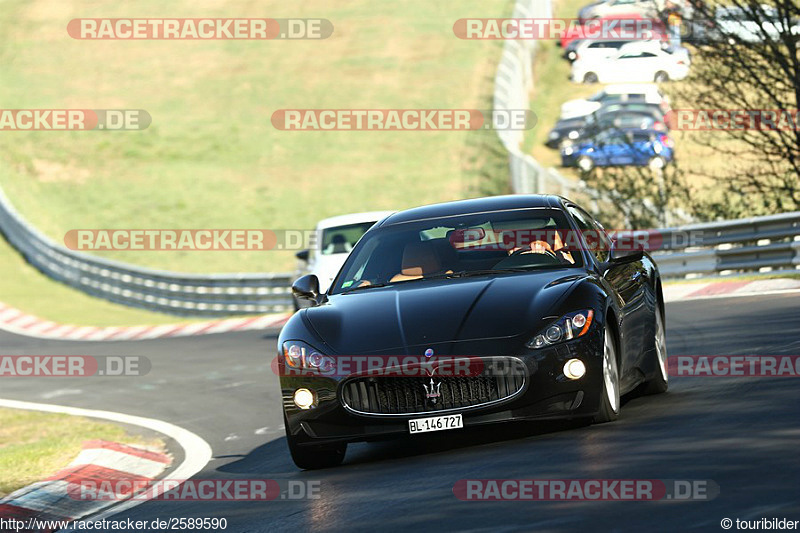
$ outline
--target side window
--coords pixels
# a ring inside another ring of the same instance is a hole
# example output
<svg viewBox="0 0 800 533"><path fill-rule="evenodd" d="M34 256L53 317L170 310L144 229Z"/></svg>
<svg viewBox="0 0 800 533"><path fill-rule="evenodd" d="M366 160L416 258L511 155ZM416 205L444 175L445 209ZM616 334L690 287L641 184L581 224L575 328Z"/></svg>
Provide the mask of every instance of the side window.
<svg viewBox="0 0 800 533"><path fill-rule="evenodd" d="M584 211L574 206L568 206L568 210L573 217L584 236L584 240L589 251L597 258L598 262L605 262L608 258L611 242L603 227Z"/></svg>

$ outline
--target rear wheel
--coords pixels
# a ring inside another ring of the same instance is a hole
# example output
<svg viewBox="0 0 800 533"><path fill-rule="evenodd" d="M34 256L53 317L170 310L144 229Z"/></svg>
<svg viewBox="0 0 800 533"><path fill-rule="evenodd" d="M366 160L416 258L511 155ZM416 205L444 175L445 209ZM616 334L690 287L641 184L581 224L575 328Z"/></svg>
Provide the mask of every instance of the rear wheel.
<svg viewBox="0 0 800 533"><path fill-rule="evenodd" d="M655 156L648 161L648 167L652 170L660 170L666 167L666 161L663 157L659 156Z"/></svg>
<svg viewBox="0 0 800 533"><path fill-rule="evenodd" d="M646 382L643 389L644 394L657 394L666 392L668 389L668 365L664 322L660 308L657 308L655 313L654 336L654 348L652 351L656 360L655 362L658 368L658 371L653 379Z"/></svg>
<svg viewBox="0 0 800 533"><path fill-rule="evenodd" d="M592 159L588 156L583 156L579 157L576 163L579 169L585 172L588 172L594 168L594 163Z"/></svg>
<svg viewBox="0 0 800 533"><path fill-rule="evenodd" d="M342 463L346 453L347 443L338 444L314 445L300 446L296 438L290 435L285 415L284 416L287 442L291 456L297 467L309 470L327 468L337 466Z"/></svg>
<svg viewBox="0 0 800 533"><path fill-rule="evenodd" d="M658 83L661 82L665 82L669 81L669 77L667 73L663 71L659 71L655 74L654 79L654 81Z"/></svg>
<svg viewBox="0 0 800 533"><path fill-rule="evenodd" d="M601 397L599 413L594 418L594 423L603 423L613 421L618 418L621 404L620 399L619 374L616 350L615 340L613 335L607 326L604 335L603 370L603 389Z"/></svg>
<svg viewBox="0 0 800 533"><path fill-rule="evenodd" d="M598 77L596 73L592 72L589 72L585 74L584 79L584 83L593 84L599 82Z"/></svg>

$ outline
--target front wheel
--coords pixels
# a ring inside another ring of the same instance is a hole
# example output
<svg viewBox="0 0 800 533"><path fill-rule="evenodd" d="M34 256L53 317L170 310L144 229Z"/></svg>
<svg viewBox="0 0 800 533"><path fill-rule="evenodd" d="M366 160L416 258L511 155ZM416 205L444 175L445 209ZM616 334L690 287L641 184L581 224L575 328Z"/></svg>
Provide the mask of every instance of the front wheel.
<svg viewBox="0 0 800 533"><path fill-rule="evenodd" d="M666 392L668 389L668 366L664 324L661 311L658 307L655 312L654 337L653 341L654 345L653 353L658 367L658 371L653 379L646 382L643 389L644 394L657 394Z"/></svg>
<svg viewBox="0 0 800 533"><path fill-rule="evenodd" d="M601 397L599 413L594 418L594 423L603 423L613 421L617 419L619 415L621 406L620 395L618 362L617 361L615 341L611 332L607 326L604 333L603 370L603 389Z"/></svg>
<svg viewBox="0 0 800 533"><path fill-rule="evenodd" d="M346 453L347 443L336 444L316 445L300 446L295 437L289 434L288 425L284 416L286 431L286 436L287 442L292 459L296 466L302 469L311 470L327 468L337 466L343 462Z"/></svg>

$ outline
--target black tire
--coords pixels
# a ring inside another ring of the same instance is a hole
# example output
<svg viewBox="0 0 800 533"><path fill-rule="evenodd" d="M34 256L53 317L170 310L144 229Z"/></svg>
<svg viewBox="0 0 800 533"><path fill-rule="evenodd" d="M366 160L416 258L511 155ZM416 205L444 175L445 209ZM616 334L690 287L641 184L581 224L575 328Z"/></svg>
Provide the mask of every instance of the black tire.
<svg viewBox="0 0 800 533"><path fill-rule="evenodd" d="M597 74L593 72L587 72L584 77L583 82L589 84L593 84L598 83L599 80Z"/></svg>
<svg viewBox="0 0 800 533"><path fill-rule="evenodd" d="M346 453L347 443L338 444L316 445L300 446L297 442L296 438L290 435L288 429L288 424L284 415L287 442L292 459L296 466L305 470L313 470L334 467L340 465L343 461Z"/></svg>
<svg viewBox="0 0 800 533"><path fill-rule="evenodd" d="M654 76L654 80L656 83L665 82L669 81L669 76L666 72L662 71L658 71Z"/></svg>
<svg viewBox="0 0 800 533"><path fill-rule="evenodd" d="M668 389L668 374L667 357L665 333L664 318L658 301L654 319L654 326L653 347L652 352L657 370L653 378L645 382L642 387L642 393L646 395L665 393Z"/></svg>
<svg viewBox="0 0 800 533"><path fill-rule="evenodd" d="M617 351L617 345L615 336L607 326L604 333L603 374L603 386L598 414L594 418L594 423L598 424L610 422L616 420L619 416L621 405Z"/></svg>

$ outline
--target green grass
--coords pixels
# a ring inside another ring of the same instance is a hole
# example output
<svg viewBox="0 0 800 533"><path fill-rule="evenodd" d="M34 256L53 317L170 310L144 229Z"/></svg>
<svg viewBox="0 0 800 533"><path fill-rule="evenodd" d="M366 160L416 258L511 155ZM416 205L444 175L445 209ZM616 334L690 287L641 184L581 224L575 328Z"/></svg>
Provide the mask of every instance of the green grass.
<svg viewBox="0 0 800 533"><path fill-rule="evenodd" d="M498 41L464 41L453 36L452 25L458 18L507 16L512 0L467 0L456 3L417 1L402 2L332 1L324 4L216 2L210 5L183 0L167 3L145 0L132 4L100 0L88 8L76 4L20 0L6 0L0 19L3 108L124 108L148 110L153 122L147 130L134 132L4 132L0 164L0 183L21 214L57 242L71 229L112 228L225 228L310 229L320 218L362 210L399 209L476 194L474 165L485 160L469 145L470 132L289 132L274 130L269 119L277 108L485 108L502 44ZM322 41L79 41L68 37L65 24L74 17L323 17L333 22L334 36ZM0 245L0 300L54 320L89 324L175 321L169 317L128 310L71 292L20 267L8 245ZM188 272L289 271L296 265L292 252L96 252L100 256L163 269Z"/></svg>
<svg viewBox="0 0 800 533"><path fill-rule="evenodd" d="M12 409L0 409L0 498L20 488L49 476L68 465L78 454L84 441L99 439L129 444L144 445L150 447L163 448L163 443L156 441L148 441L136 436L130 435L118 426L111 424L78 417Z"/></svg>
<svg viewBox="0 0 800 533"><path fill-rule="evenodd" d="M403 208L462 197L468 189L459 164L467 132L288 132L275 130L269 121L274 110L286 108L476 108L486 97L484 79L493 75L501 47L497 41L464 41L453 36L452 22L464 16L503 16L510 8L509 0L471 1L457 3L337 1L313 5L272 1L255 4L217 3L215 8L183 0L166 4L149 0L132 5L104 0L87 10L66 4L13 0L5 7L0 29L5 37L1 78L7 107L143 108L153 117L152 126L141 132L6 132L0 164L0 182L20 211L47 234L60 241L70 228L312 228L319 218L355 211ZM326 40L256 42L80 41L69 38L64 28L70 18L85 16L142 16L325 17L334 24L334 35ZM291 252L119 252L97 254L148 266L188 272L289 270L295 264Z"/></svg>

